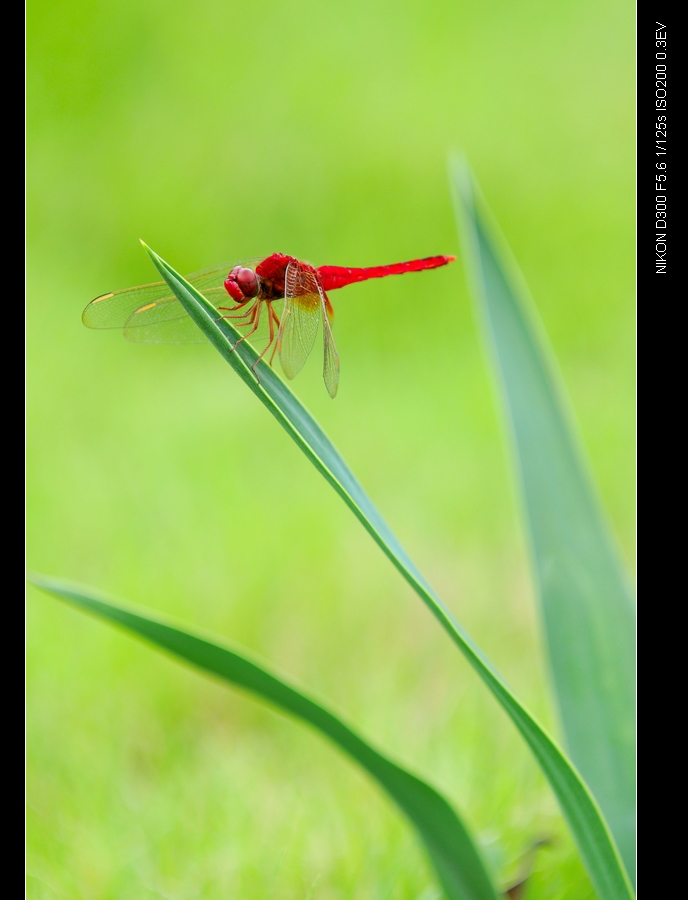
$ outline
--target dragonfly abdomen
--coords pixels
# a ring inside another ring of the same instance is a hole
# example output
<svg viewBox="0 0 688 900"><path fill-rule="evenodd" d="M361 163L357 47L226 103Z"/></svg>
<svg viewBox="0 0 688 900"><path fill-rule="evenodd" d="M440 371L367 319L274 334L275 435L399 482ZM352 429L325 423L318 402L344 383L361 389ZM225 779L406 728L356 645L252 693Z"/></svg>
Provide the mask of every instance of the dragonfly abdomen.
<svg viewBox="0 0 688 900"><path fill-rule="evenodd" d="M436 256L388 265L362 268L350 268L334 266L323 266L316 269L324 291L337 289L353 283L364 281L373 278L385 277L389 275L403 274L407 272L415 272L438 267L448 264L454 260L455 256Z"/></svg>

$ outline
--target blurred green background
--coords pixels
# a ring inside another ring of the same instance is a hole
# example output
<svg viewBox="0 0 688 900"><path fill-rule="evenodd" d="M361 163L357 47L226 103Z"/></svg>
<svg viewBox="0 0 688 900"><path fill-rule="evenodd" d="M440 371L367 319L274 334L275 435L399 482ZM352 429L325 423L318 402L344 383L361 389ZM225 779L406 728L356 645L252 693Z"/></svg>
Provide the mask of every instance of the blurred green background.
<svg viewBox="0 0 688 900"><path fill-rule="evenodd" d="M95 294L156 279L140 236L182 273L244 256L284 252L318 264L373 265L459 250L447 176L447 152L464 148L524 273L558 356L603 498L629 566L633 558L634 12L630 2L351 0L347 3L116 0L53 2L29 3L28 448L28 561L31 569L80 581L212 630L256 652L338 709L376 744L444 790L473 826L503 881L518 869L518 857L537 837L553 838L540 854L525 898L585 898L593 895L550 793L523 743L472 671L339 499L212 348L129 345L118 333L87 331L80 311ZM408 825L360 772L315 734L30 588L28 607L28 867L31 898L423 898L436 898L431 873ZM459 261L446 269L349 287L332 295L343 376L335 403L324 390L317 351L292 386L329 433L415 561L530 708L554 730L531 585L498 406Z"/></svg>

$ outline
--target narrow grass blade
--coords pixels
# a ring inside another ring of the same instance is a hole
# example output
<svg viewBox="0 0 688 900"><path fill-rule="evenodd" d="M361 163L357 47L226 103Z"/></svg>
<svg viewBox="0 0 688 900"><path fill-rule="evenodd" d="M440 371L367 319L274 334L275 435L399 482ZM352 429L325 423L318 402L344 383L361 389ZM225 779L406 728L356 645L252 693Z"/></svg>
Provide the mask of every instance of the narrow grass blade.
<svg viewBox="0 0 688 900"><path fill-rule="evenodd" d="M458 163L453 173L461 207L468 266L472 270L476 299L498 373L510 428L552 675L568 752L600 805L631 877L635 871L635 680L634 647L635 619L631 595L590 475L585 464L545 336L519 274L494 225L465 164Z"/></svg>
<svg viewBox="0 0 688 900"><path fill-rule="evenodd" d="M274 371L261 361L257 366L259 384L250 369L257 359L257 353L246 341L231 349L240 334L225 320L217 320L217 311L207 300L156 254L145 247L155 266L194 321L242 379L275 417L337 492L448 633L510 717L532 750L557 797L577 843L589 874L600 896L606 900L628 900L632 892L617 851L598 807L580 776L551 738L513 694L496 670L464 631L409 558L324 432Z"/></svg>
<svg viewBox="0 0 688 900"><path fill-rule="evenodd" d="M450 804L429 785L392 762L372 747L326 708L237 651L172 624L141 610L126 607L98 595L85 588L35 574L30 580L36 586L91 613L118 624L189 663L250 692L311 725L331 740L365 769L396 802L415 827L422 839L448 897L452 900L497 900L498 896L470 834Z"/></svg>

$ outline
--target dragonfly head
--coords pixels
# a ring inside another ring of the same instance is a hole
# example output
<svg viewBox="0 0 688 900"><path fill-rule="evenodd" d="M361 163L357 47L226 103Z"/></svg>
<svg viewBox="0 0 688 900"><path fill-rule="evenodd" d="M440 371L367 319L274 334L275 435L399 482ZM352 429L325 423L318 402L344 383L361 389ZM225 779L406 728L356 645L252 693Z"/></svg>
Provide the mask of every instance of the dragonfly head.
<svg viewBox="0 0 688 900"><path fill-rule="evenodd" d="M224 283L225 288L230 295L236 302L241 303L258 295L259 291L258 277L252 269L240 266L236 266L229 274Z"/></svg>

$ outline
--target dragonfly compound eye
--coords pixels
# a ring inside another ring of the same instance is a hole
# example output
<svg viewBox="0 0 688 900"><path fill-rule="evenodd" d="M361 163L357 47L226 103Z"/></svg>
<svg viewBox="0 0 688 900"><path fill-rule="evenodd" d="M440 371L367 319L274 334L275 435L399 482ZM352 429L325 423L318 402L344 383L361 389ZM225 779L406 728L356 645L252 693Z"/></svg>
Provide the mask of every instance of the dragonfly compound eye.
<svg viewBox="0 0 688 900"><path fill-rule="evenodd" d="M258 292L258 284L257 277L254 271L249 268L240 268L235 277L245 297L255 297Z"/></svg>

